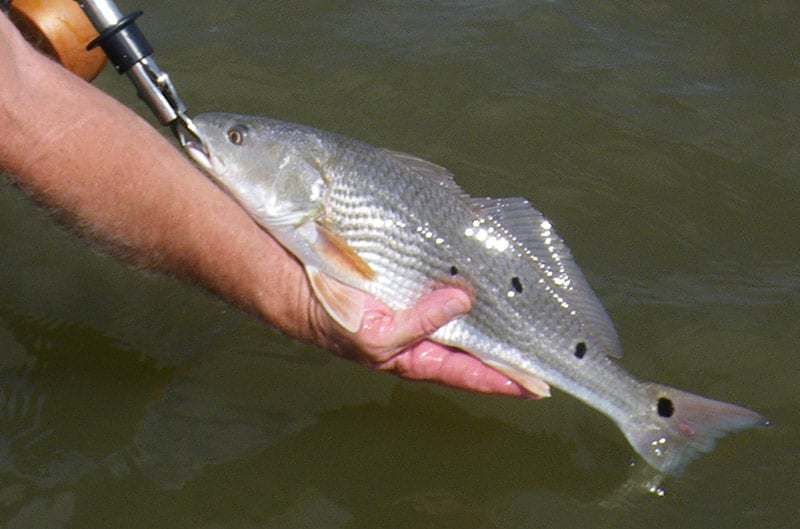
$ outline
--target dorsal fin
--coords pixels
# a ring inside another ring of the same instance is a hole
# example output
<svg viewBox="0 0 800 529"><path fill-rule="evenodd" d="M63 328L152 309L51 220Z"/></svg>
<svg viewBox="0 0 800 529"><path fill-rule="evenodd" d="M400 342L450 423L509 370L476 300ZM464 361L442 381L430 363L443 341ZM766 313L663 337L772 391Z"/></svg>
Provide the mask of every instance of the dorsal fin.
<svg viewBox="0 0 800 529"><path fill-rule="evenodd" d="M453 174L445 168L431 162L406 153L395 151L388 149L381 149L383 153L390 159L400 164L407 170L446 187L451 187L460 194L465 193L456 182Z"/></svg>
<svg viewBox="0 0 800 529"><path fill-rule="evenodd" d="M495 199L491 198L473 199L474 204L499 224L515 239L529 250L542 268L552 274L543 276L550 285L570 306L574 308L587 331L597 340L607 355L618 358L622 356L622 347L617 333L610 318L573 258L569 249L561 238L556 234L549 221L525 199L516 197Z"/></svg>

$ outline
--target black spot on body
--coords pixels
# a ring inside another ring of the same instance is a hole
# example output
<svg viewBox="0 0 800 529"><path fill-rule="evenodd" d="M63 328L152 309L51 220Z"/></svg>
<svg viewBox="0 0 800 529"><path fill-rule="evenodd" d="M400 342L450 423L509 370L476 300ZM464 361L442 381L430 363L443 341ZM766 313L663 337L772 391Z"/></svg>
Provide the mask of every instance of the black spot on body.
<svg viewBox="0 0 800 529"><path fill-rule="evenodd" d="M671 399L664 397L660 397L657 403L657 407L658 415L665 418L669 418L673 415L675 410L674 405Z"/></svg>
<svg viewBox="0 0 800 529"><path fill-rule="evenodd" d="M582 359L585 355L587 351L587 347L585 343L586 342L579 342L576 346L574 355L579 359Z"/></svg>
<svg viewBox="0 0 800 529"><path fill-rule="evenodd" d="M520 281L519 277L514 276L516 277L512 277L511 282L512 288L518 293L522 293L523 289L523 287Z"/></svg>
<svg viewBox="0 0 800 529"><path fill-rule="evenodd" d="M457 275L458 273L458 268L455 266L451 266L450 269L450 275L453 276Z"/></svg>

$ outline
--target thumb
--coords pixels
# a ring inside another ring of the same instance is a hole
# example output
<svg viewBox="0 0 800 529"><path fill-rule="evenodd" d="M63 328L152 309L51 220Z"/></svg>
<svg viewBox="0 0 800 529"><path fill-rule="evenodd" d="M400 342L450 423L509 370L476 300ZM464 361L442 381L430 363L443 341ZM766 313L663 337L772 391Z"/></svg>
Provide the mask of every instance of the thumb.
<svg viewBox="0 0 800 529"><path fill-rule="evenodd" d="M471 306L470 297L460 289L452 288L442 288L434 291L424 296L412 307L395 313L390 326L390 330L382 326L382 348L385 352L385 358L376 360L383 360L387 359L397 352L407 348L426 338L451 320L468 312ZM369 315L367 313L362 325L362 331L370 327Z"/></svg>

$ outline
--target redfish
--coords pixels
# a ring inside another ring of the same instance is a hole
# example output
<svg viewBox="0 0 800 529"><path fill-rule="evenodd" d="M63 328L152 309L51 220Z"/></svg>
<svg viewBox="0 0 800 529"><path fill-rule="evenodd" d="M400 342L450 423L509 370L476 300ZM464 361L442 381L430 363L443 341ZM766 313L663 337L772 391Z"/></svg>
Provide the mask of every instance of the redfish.
<svg viewBox="0 0 800 529"><path fill-rule="evenodd" d="M458 285L472 294L472 311L446 324L431 336L435 341L464 350L540 396L548 396L553 385L605 414L619 427L636 452L653 467L664 473L679 473L688 462L713 448L724 435L768 423L761 415L747 409L635 378L618 364L623 350L612 322L562 240L545 217L523 198L471 198L458 186L450 172L428 161L314 128L260 117L210 112L193 119L204 145L189 146L190 155L264 228L302 262L314 293L333 319L351 332L359 328L365 294L371 294L397 310L409 307L424 294L443 285Z"/></svg>

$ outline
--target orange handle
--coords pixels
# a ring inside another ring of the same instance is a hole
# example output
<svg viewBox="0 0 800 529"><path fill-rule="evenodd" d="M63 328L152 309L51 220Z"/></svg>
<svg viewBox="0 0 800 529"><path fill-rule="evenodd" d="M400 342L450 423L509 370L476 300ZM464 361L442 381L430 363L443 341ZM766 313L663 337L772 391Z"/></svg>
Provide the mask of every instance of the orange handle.
<svg viewBox="0 0 800 529"><path fill-rule="evenodd" d="M50 56L72 72L88 81L94 79L102 70L106 62L106 57L102 49L96 48L90 51L86 50L86 45L98 35L93 25L75 0L13 0L10 4L9 17L30 43Z"/></svg>

